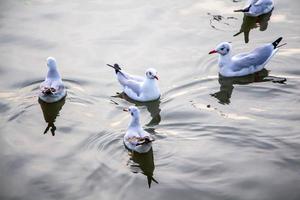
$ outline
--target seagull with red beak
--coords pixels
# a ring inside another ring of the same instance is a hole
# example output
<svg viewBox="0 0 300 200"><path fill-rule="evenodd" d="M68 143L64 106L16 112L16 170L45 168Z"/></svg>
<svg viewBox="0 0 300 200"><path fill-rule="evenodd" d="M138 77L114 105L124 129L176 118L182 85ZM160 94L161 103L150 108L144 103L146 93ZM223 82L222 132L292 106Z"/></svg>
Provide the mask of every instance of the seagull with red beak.
<svg viewBox="0 0 300 200"><path fill-rule="evenodd" d="M227 42L223 42L217 46L214 50L210 51L209 54L219 53L218 66L219 64L219 72L222 76L229 77L234 77L243 76L257 72L263 69L264 67L278 50L278 48L284 45L278 45L282 39L282 36L272 43L269 43L256 48L250 52L238 54L232 57L231 54L231 44Z"/></svg>
<svg viewBox="0 0 300 200"><path fill-rule="evenodd" d="M118 64L113 64L115 65L106 64L110 67L114 68L116 73L117 78L123 89L124 93L132 99L141 102L153 101L159 99L161 95L160 92L157 82L158 80L157 72L154 68L150 68L146 70L145 77L137 76L127 73L120 68Z"/></svg>

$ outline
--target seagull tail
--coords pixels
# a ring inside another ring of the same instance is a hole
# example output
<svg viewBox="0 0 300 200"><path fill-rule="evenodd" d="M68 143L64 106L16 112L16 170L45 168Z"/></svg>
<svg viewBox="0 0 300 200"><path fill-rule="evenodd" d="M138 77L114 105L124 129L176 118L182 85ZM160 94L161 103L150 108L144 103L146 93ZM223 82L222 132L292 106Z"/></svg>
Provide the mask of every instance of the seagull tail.
<svg viewBox="0 0 300 200"><path fill-rule="evenodd" d="M279 37L279 38L272 43L272 44L274 47L274 49L278 48L279 46L278 47L279 44L283 38L281 37Z"/></svg>
<svg viewBox="0 0 300 200"><path fill-rule="evenodd" d="M108 64L106 65L115 69L116 74L121 71L121 69L118 64L115 64L113 65Z"/></svg>

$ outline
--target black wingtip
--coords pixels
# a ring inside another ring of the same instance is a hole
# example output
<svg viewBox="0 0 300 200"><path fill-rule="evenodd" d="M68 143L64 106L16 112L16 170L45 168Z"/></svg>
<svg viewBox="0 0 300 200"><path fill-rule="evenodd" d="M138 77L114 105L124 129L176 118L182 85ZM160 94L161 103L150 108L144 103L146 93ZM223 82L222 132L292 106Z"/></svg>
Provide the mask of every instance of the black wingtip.
<svg viewBox="0 0 300 200"><path fill-rule="evenodd" d="M234 12L244 12L244 9L240 9L238 10L234 10Z"/></svg>
<svg viewBox="0 0 300 200"><path fill-rule="evenodd" d="M283 38L281 37L279 37L279 38L272 43L272 44L274 47L275 50Z"/></svg>
<svg viewBox="0 0 300 200"><path fill-rule="evenodd" d="M116 73L118 73L121 69L117 63L116 63L113 65L107 64L107 66L114 68Z"/></svg>

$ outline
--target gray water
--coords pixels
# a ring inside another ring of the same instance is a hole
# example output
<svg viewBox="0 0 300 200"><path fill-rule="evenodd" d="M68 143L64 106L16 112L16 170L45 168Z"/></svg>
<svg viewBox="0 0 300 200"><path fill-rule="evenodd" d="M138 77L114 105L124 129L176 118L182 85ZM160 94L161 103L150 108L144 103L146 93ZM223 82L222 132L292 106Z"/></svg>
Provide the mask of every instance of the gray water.
<svg viewBox="0 0 300 200"><path fill-rule="evenodd" d="M119 1L89 0L85 1L33 0L0 0L0 7L0 161L0 200L7 200L108 199L221 200L300 200L300 108L300 68L299 29L300 25L299 0L275 1L276 6L272 13L253 21L245 19L241 13L232 12L244 6L245 1L220 0L211 1L183 0L125 0ZM207 54L221 41L231 41L235 53L248 51L259 45L273 41L282 35L286 43L261 72L241 78L218 77L217 56ZM143 104L130 101L119 94L121 90L111 69L105 63L119 63L126 71L142 75L147 67L157 68L160 79L159 84L163 95L159 101ZM152 151L145 155L131 154L123 147L122 139L131 117L121 109L135 104L140 108L143 127L156 138ZM47 71L46 59L49 55L55 57L69 93L63 101L50 105L38 101L38 88ZM255 27L258 22L262 29ZM242 33L233 37L241 29Z"/></svg>

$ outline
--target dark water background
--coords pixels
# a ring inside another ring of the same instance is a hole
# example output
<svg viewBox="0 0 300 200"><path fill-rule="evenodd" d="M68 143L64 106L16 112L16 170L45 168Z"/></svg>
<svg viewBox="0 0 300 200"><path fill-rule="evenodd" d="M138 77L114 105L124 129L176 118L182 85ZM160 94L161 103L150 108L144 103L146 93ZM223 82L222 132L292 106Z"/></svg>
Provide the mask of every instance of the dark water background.
<svg viewBox="0 0 300 200"><path fill-rule="evenodd" d="M85 1L31 0L0 0L0 195L0 200L113 199L153 199L250 200L300 200L300 98L300 48L300 28L299 0L275 1L276 6L271 15L258 19L245 19L241 13L231 12L244 6L245 1L217 0L163 0L125 0L119 1L89 0ZM121 141L131 116L121 110L133 104L114 95L121 91L112 70L104 64L117 62L130 72L142 75L147 67L155 67L159 72L162 97L160 101L144 104L137 104L141 111L143 125L156 139L152 151L145 155L129 155ZM217 57L207 55L221 41L231 41L235 52L248 51L260 44L271 42L282 35L287 43L273 58L262 72L242 78L226 79L218 76ZM46 59L50 55L57 59L60 71L68 88L68 95L65 100L50 106L39 102L37 98L38 87L46 72ZM265 80L266 76L284 77L288 80L283 84ZM243 33L232 37L241 30L247 34L250 30L248 44ZM259 22L262 28L252 29Z"/></svg>

